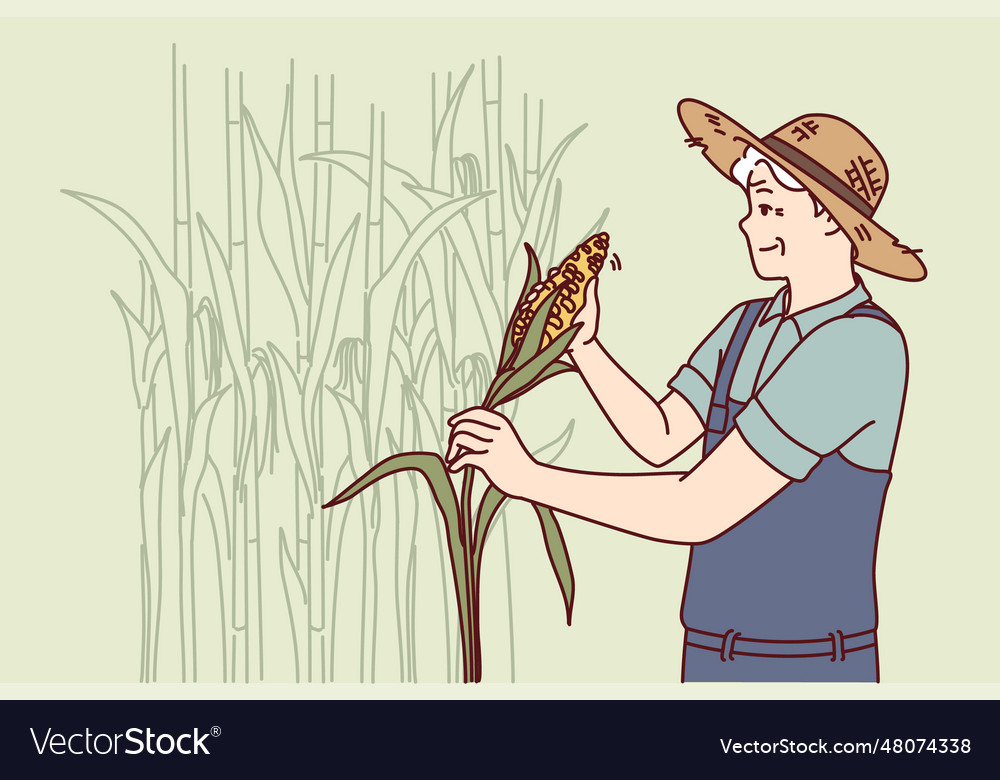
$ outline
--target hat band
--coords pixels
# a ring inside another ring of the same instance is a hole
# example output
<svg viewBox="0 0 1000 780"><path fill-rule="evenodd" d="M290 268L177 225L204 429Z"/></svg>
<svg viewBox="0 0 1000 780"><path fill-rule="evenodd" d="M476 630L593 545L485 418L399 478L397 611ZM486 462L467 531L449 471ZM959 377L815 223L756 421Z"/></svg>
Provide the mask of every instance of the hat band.
<svg viewBox="0 0 1000 780"><path fill-rule="evenodd" d="M873 216L875 209L864 200L853 190L832 174L809 157L788 143L774 136L769 136L761 140L763 145L773 152L789 161L869 219Z"/></svg>

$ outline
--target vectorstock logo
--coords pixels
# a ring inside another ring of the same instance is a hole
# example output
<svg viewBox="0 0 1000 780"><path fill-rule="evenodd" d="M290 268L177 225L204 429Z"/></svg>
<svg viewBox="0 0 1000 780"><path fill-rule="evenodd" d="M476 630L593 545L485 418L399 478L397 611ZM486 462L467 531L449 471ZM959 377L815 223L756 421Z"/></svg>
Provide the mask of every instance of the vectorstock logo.
<svg viewBox="0 0 1000 780"><path fill-rule="evenodd" d="M221 736L221 729L216 726L205 732L198 729L178 735L167 733L157 734L150 729L131 728L122 733L93 733L88 727L83 733L64 734L48 728L43 735L33 727L29 729L37 754L108 755L169 755L175 753L186 755L211 755L205 743L209 737Z"/></svg>

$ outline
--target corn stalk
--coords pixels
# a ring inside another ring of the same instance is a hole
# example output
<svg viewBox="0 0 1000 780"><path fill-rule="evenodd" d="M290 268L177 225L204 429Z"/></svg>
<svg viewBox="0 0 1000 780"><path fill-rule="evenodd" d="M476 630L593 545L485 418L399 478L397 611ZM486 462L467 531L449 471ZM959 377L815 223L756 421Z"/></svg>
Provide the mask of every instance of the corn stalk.
<svg viewBox="0 0 1000 780"><path fill-rule="evenodd" d="M477 508L473 507L475 469L468 467L464 471L460 498L451 484L444 459L436 452L404 452L383 459L367 473L323 506L331 507L348 501L386 477L403 472L418 472L425 478L444 521L458 613L463 662L462 675L465 682L482 681L482 666L480 594L482 577L482 555L487 535L500 507L509 498L491 484L483 493ZM554 293L542 304L523 338L516 343L513 326L520 307L526 303L532 287L539 281L540 272L536 255L528 246L528 270L523 288L503 339L499 366L482 403L485 408L494 409L519 397L548 379L576 369L558 360L581 326L572 324L543 348L549 314L559 299ZM540 523L544 543L564 601L568 625L571 621L575 588L572 569L558 522L549 508L531 502Z"/></svg>
<svg viewBox="0 0 1000 780"><path fill-rule="evenodd" d="M139 426L140 585L142 617L139 679L261 681L292 667L295 680L330 680L351 625L337 610L350 598L361 599L357 649L359 679L419 679L418 646L418 570L418 525L427 503L414 472L385 484L351 508L319 508L324 496L356 481L377 463L412 450L433 451L442 439L446 415L484 399L503 355L498 347L513 294L510 281L516 247L529 238L553 251L560 204L556 165L578 131L565 138L542 167L540 103L537 141L519 169L502 137L500 61L490 85L482 63L483 138L481 148L464 150L456 130L464 96L477 86L472 66L434 101L429 185L387 160L385 115L370 107L370 141L365 153L335 149L333 81L312 77L311 155L296 157L296 73L290 63L279 138L264 137L245 101L243 74L225 71L226 225L217 235L194 205L191 191L187 69L173 50L171 248L163 254L135 216L113 201L72 190L63 191L98 212L130 243L139 260L139 299L135 306L113 292L127 333ZM475 548L452 549L448 528L435 523L447 676L461 659L452 643L476 649L479 564ZM289 630L289 656L265 658L264 625L278 625L267 615L265 583L280 581ZM447 598L448 565L459 551L470 577L461 632ZM365 581L357 593L349 592L340 565L353 555L345 541L351 528L360 531ZM471 520L468 507L461 511L461 537L470 540L502 519L502 505L487 517ZM287 511L261 516L265 483L285 492ZM362 186L364 202L352 203L344 181ZM474 651L465 676L477 679L482 672ZM335 198L346 205L346 219L336 219ZM285 319L276 330L270 324L277 312ZM342 306L347 299L364 301L363 307Z"/></svg>

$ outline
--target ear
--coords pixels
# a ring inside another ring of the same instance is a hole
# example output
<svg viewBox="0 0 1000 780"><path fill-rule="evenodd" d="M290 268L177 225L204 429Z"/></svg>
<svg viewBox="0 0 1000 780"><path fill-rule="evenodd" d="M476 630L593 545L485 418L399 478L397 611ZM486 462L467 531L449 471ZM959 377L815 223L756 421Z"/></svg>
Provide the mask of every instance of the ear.
<svg viewBox="0 0 1000 780"><path fill-rule="evenodd" d="M842 233L843 231L839 224L835 221L829 211L824 210L820 213L815 215L816 219L821 221L824 228L824 234L827 236L834 236L839 233Z"/></svg>

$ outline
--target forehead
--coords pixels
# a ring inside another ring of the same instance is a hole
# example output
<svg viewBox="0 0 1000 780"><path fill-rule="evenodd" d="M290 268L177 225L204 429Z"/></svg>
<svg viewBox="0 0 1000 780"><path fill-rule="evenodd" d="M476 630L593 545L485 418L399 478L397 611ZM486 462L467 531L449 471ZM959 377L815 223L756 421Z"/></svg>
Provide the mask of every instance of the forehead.
<svg viewBox="0 0 1000 780"><path fill-rule="evenodd" d="M765 162L761 161L754 166L749 177L747 190L748 196L752 199L782 200L803 198L810 199L807 190L792 190L785 187Z"/></svg>

